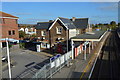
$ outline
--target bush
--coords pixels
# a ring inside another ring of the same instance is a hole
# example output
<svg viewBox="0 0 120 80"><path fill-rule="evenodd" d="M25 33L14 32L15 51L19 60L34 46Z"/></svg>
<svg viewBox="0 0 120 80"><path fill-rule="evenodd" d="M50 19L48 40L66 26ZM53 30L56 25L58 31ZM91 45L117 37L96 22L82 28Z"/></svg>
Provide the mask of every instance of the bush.
<svg viewBox="0 0 120 80"><path fill-rule="evenodd" d="M9 48L13 47L11 46L13 45L9 44Z"/></svg>
<svg viewBox="0 0 120 80"><path fill-rule="evenodd" d="M21 43L19 44L20 48L23 48L24 50L25 46L25 43Z"/></svg>

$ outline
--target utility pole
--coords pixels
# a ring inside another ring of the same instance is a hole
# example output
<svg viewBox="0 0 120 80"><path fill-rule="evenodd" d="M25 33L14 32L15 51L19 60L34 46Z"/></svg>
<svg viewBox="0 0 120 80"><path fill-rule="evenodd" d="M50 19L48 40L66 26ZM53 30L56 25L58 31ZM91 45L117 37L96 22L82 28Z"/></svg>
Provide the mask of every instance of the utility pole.
<svg viewBox="0 0 120 80"><path fill-rule="evenodd" d="M10 80L11 80L11 70L10 63L10 59L9 46L7 38L8 39L7 37L6 39L7 51L8 63L9 76Z"/></svg>
<svg viewBox="0 0 120 80"><path fill-rule="evenodd" d="M0 80L2 80L2 47L1 46L2 42L0 40Z"/></svg>

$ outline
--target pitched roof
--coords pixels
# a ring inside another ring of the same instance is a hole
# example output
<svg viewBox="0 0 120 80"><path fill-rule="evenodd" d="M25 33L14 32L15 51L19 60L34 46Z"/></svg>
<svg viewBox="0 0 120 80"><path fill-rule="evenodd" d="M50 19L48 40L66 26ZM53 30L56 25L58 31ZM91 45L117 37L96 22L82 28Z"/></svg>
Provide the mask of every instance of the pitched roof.
<svg viewBox="0 0 120 80"><path fill-rule="evenodd" d="M75 29L76 27L70 19L66 18L58 17L64 24L68 29Z"/></svg>
<svg viewBox="0 0 120 80"><path fill-rule="evenodd" d="M41 22L37 23L38 24L34 27L37 29L47 29L51 26L53 22Z"/></svg>
<svg viewBox="0 0 120 80"><path fill-rule="evenodd" d="M12 15L4 12L0 11L0 17L7 17L18 18L18 17Z"/></svg>
<svg viewBox="0 0 120 80"><path fill-rule="evenodd" d="M77 29L75 28L83 29L87 28L88 22L88 18L78 18L74 20L76 21L72 21L71 19L60 17L59 17L53 22L41 22L37 23L36 28L37 29L51 29L52 26L59 20L66 28L71 29Z"/></svg>
<svg viewBox="0 0 120 80"><path fill-rule="evenodd" d="M88 24L88 18L76 18L75 21L72 21L72 18L71 20L74 24L76 27L77 28L79 29L83 29L87 28Z"/></svg>

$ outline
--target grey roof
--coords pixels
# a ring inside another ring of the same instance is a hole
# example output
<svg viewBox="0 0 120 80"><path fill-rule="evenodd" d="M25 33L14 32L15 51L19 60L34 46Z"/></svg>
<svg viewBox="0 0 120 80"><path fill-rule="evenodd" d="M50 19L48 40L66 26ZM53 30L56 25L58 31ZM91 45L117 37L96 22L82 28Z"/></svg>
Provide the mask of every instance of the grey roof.
<svg viewBox="0 0 120 80"><path fill-rule="evenodd" d="M70 38L73 39L98 39L106 32L104 31L94 31L92 32L96 34L84 34L78 35L74 37Z"/></svg>
<svg viewBox="0 0 120 80"><path fill-rule="evenodd" d="M41 22L37 23L38 24L34 27L37 29L47 29L51 26L53 22Z"/></svg>
<svg viewBox="0 0 120 80"><path fill-rule="evenodd" d="M71 19L66 18L58 17L65 25L65 27L66 25L68 29L77 29L75 28L83 29L87 28L88 22L88 18L79 18L75 19L74 23L72 20L71 22ZM47 29L51 26L53 22L41 22L37 23L38 24L34 27L37 29Z"/></svg>
<svg viewBox="0 0 120 80"><path fill-rule="evenodd" d="M72 21L76 27L76 28L81 29L86 29L88 25L88 18L76 18L75 21ZM72 19L71 18L71 20L72 20Z"/></svg>
<svg viewBox="0 0 120 80"><path fill-rule="evenodd" d="M59 17L58 17L68 28L69 29L76 29L75 25L73 23L70 19Z"/></svg>

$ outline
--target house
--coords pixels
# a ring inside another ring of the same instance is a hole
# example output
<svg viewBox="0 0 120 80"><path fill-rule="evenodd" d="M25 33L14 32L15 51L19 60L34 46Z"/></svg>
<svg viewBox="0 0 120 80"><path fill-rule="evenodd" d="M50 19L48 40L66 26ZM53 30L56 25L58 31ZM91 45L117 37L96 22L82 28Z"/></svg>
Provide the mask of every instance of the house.
<svg viewBox="0 0 120 80"><path fill-rule="evenodd" d="M78 18L72 17L74 18L70 19L72 21L76 27L76 34L83 34L87 32L91 32L92 30L91 26L90 28L90 23L88 18Z"/></svg>
<svg viewBox="0 0 120 80"><path fill-rule="evenodd" d="M0 11L0 38L3 39L8 38L15 41L19 41L19 37L18 28L18 17L12 15L4 12ZM2 44L5 42L1 42L1 46L2 48Z"/></svg>
<svg viewBox="0 0 120 80"><path fill-rule="evenodd" d="M36 34L39 40L37 41L41 42L41 49L45 49L49 48L47 49L51 48L51 49L55 47L55 49L56 49L58 45L59 47L61 46L57 44L61 44L63 49L63 47L66 48L66 46L67 42L65 41L71 40L69 39L79 34L85 33L86 32L91 30L89 30L90 28L88 22L88 18L82 19L77 19L74 17L71 19L59 17L55 20L53 21L50 20L49 22L38 22L36 26ZM69 46L69 43L68 44Z"/></svg>
<svg viewBox="0 0 120 80"><path fill-rule="evenodd" d="M37 34L36 33L35 25L31 24L19 24L19 31L22 31L29 35Z"/></svg>

